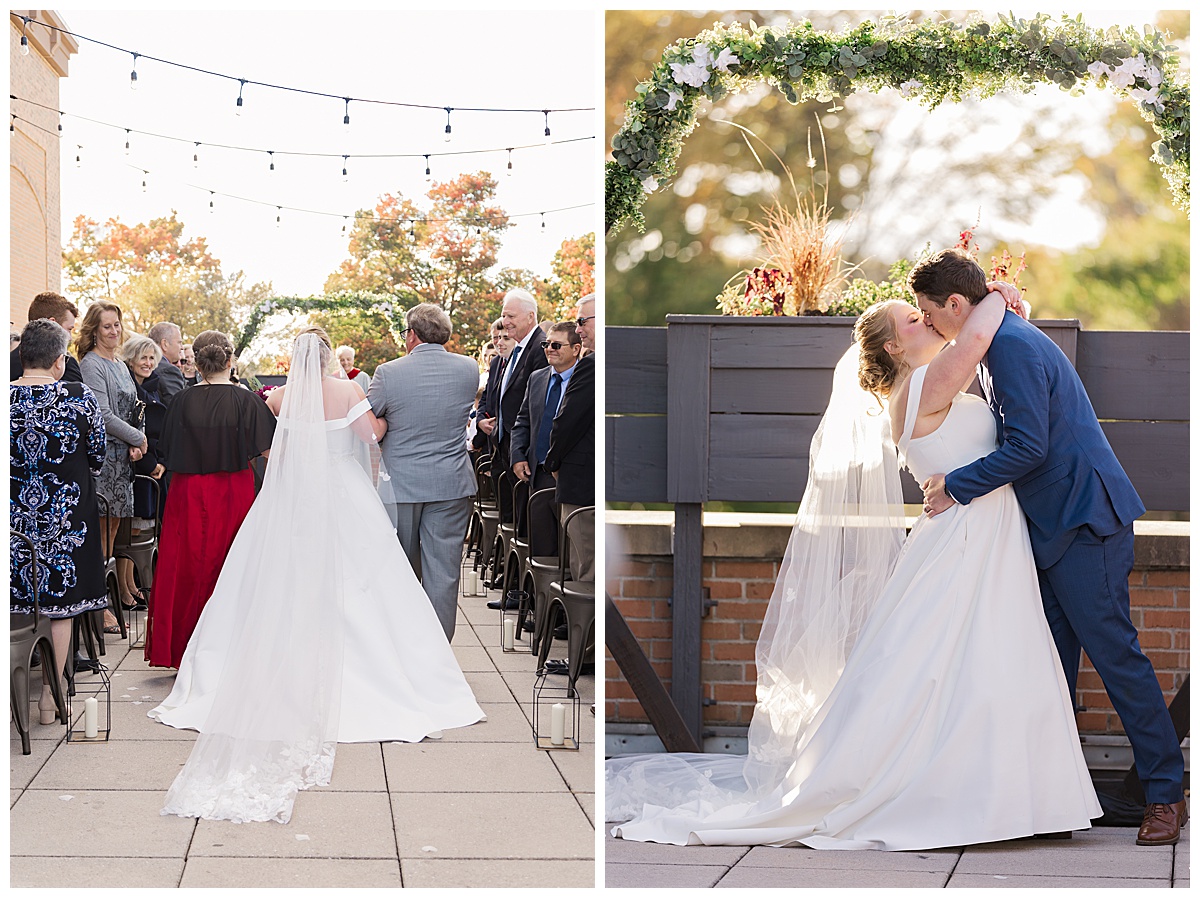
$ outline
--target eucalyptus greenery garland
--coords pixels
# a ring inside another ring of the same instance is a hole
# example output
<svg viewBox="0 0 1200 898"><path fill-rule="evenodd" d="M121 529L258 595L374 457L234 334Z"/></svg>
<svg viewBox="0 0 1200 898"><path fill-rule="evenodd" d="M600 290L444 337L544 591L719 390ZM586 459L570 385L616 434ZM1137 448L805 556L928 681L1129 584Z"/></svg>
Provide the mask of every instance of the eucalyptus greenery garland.
<svg viewBox="0 0 1200 898"><path fill-rule="evenodd" d="M947 99L958 101L965 96L985 98L1004 90L1030 92L1038 83L1053 83L1078 96L1089 83L1103 85L1132 100L1159 136L1152 158L1160 165L1177 204L1190 215L1190 84L1166 35L1151 27L1098 30L1085 25L1081 16L1054 24L1045 13L1028 20L1000 15L994 24L975 18L964 24L947 21L915 23L903 17L887 16L838 34L816 30L810 22L799 22L782 29L719 23L695 37L669 46L647 80L636 85L637 99L627 102L625 123L612 139L613 160L605 164L606 232L629 222L644 229L641 206L647 197L673 177L684 138L695 128L700 104L764 81L774 84L792 104L814 99L825 103L859 90L879 91L889 87L932 108Z"/></svg>
<svg viewBox="0 0 1200 898"><path fill-rule="evenodd" d="M393 336L398 337L400 331L405 327L404 316L407 310L421 301L415 294L382 294L366 292L348 291L315 296L303 297L273 297L258 304L252 311L248 321L235 340L235 354L241 354L258 333L265 319L270 315L281 311L300 312L312 312L347 311L356 310L382 313L387 317Z"/></svg>

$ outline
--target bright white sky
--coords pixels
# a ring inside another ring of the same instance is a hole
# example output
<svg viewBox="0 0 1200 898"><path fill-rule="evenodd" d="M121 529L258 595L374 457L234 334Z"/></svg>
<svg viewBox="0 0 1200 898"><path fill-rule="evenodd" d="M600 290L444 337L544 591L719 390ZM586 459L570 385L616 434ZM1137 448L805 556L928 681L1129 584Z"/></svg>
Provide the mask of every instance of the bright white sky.
<svg viewBox="0 0 1200 898"><path fill-rule="evenodd" d="M560 146L544 146L542 113L453 113L451 143L444 143L445 106L547 109L596 107L597 18L592 12L261 12L110 12L63 10L67 29L128 50L242 78L345 96L434 105L435 111L352 103L349 133L342 124L344 102L246 85L241 116L235 115L238 83L139 58L137 91L130 90L131 55L83 41L61 86L61 110L128 128L186 139L185 143L132 134L126 156L124 131L64 117L61 188L64 245L77 215L135 223L177 211L188 237L203 236L227 273L244 269L249 282L270 281L281 296L321 293L325 279L347 255L342 216L373 206L380 193L400 191L427 209L424 159L349 160L349 182L343 182L341 153L430 153L501 148L498 154L430 158L434 181L484 168L500 180L497 202L512 216L546 211L544 232L540 214L516 218L504 236L498 264L550 276L550 262L562 240L597 230L603 137ZM597 136L597 115L592 112L550 114L551 140ZM268 155L209 148L208 143L339 155L320 159L275 155L275 172L270 172ZM338 213L333 217L284 211L276 227L277 205ZM208 189L264 202L258 205L216 196L211 214ZM507 146L539 145L512 153L513 173L506 178ZM199 168L193 167L194 141L201 141ZM80 168L74 162L77 143L82 145Z"/></svg>

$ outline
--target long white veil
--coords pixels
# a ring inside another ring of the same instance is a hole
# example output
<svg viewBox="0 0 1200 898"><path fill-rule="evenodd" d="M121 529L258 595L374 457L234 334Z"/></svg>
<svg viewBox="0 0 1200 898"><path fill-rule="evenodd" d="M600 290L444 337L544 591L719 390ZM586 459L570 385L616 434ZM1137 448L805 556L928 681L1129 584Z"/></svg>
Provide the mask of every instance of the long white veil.
<svg viewBox="0 0 1200 898"><path fill-rule="evenodd" d="M298 337L262 489L237 536L229 554L240 553L235 583L219 578L213 598L233 592L240 607L240 627L236 630L206 722L187 763L170 788L162 813L242 822L271 820L287 823L298 790L330 782L339 724L343 648L342 575L326 525L335 513L326 436L320 340L311 333Z"/></svg>
<svg viewBox="0 0 1200 898"><path fill-rule="evenodd" d="M854 343L837 364L830 401L811 443L807 484L756 649L757 675L756 705L748 736L748 756L705 754L658 754L610 759L605 766L606 821L621 822L637 818L644 810L664 808L700 818L765 798L782 782L806 738L807 729L834 686L893 567L905 535L899 467L887 417L876 398L858 385L859 347Z"/></svg>

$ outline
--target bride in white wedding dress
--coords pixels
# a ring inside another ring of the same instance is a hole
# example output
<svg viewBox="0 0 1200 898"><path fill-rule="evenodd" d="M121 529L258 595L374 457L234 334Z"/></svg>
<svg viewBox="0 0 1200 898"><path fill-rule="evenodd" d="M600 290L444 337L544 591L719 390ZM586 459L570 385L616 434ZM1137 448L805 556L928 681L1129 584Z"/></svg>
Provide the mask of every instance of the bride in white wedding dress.
<svg viewBox="0 0 1200 898"><path fill-rule="evenodd" d="M297 791L330 781L337 742L418 741L446 729L468 726L485 718L457 663L434 610L416 578L373 487L356 458L357 448L382 436L387 422L376 418L357 384L328 376L332 351L325 332L312 327L296 339L287 386L272 393L270 404L279 417L262 489L241 527L187 647L171 694L148 715L168 725L201 732L189 759L168 792L162 813L211 819L289 822ZM398 476L419 476L420 472L393 472Z"/></svg>
<svg viewBox="0 0 1200 898"><path fill-rule="evenodd" d="M759 641L757 703L749 734L749 757L657 754L606 761L606 817L618 838L685 845L803 845L824 849L908 850L973 844L1087 828L1101 812L1083 757L1065 679L1043 611L1026 522L1011 485L932 518L921 516L905 541L896 452L919 481L991 453L997 443L996 420L985 401L963 392L1006 311L1005 299L994 292L980 302L956 343L948 346L912 305L898 301L876 304L855 324L856 343L838 365L830 404L812 443L809 480ZM866 389L889 398L888 415Z"/></svg>

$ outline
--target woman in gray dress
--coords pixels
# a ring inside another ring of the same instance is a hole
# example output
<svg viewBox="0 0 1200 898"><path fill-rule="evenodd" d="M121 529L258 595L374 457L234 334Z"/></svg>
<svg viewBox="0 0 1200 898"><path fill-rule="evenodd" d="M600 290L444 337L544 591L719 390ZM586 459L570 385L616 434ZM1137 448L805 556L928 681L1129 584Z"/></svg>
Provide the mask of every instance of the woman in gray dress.
<svg viewBox="0 0 1200 898"><path fill-rule="evenodd" d="M107 504L108 516L101 520L105 551L109 554L122 521L133 516L133 462L141 458L148 446L137 412L138 402L135 383L127 366L117 358L124 337L121 308L112 302L96 301L88 307L81 326L77 349L83 380L95 395L104 419L107 440L104 464L97 485L97 491ZM122 588L121 602L126 607L134 606L137 598L128 593L127 584L133 582L132 572L118 570L118 581ZM106 612L105 617L106 632L118 632L116 619ZM118 559L118 567L133 565L129 559Z"/></svg>

